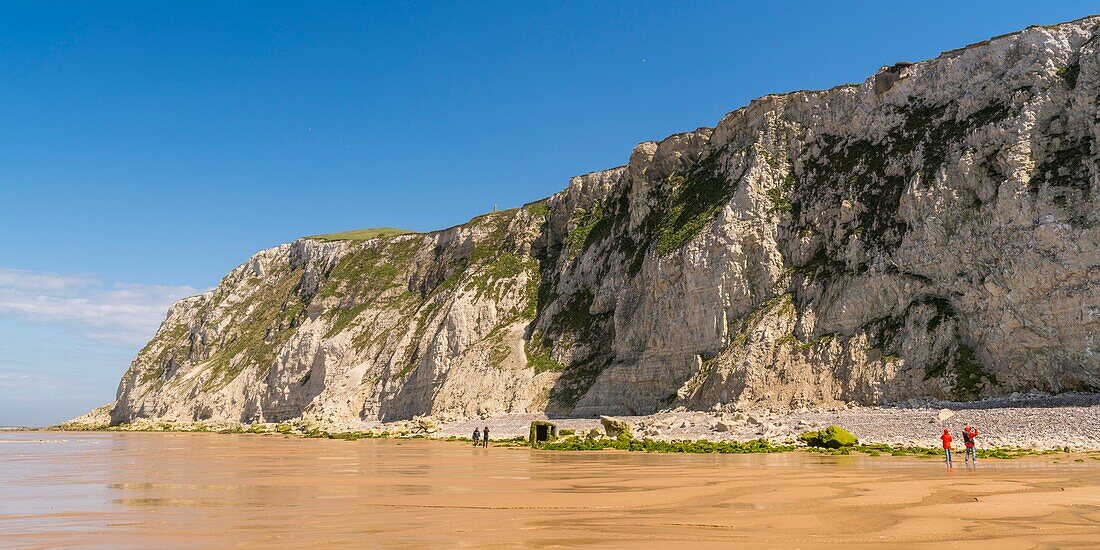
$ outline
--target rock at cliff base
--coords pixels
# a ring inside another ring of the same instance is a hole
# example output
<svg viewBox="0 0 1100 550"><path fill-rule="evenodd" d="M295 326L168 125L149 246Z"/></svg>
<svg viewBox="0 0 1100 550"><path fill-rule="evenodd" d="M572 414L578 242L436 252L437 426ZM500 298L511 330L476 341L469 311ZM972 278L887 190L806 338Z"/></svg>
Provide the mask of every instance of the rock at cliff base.
<svg viewBox="0 0 1100 550"><path fill-rule="evenodd" d="M605 416L601 416L600 420L607 436L613 438L617 437L621 434L625 434L630 437L633 437L633 426L628 422L621 419Z"/></svg>
<svg viewBox="0 0 1100 550"><path fill-rule="evenodd" d="M425 433L429 434L437 431L440 429L437 423L433 419L425 417L418 417L414 419L414 425L411 430L415 433Z"/></svg>

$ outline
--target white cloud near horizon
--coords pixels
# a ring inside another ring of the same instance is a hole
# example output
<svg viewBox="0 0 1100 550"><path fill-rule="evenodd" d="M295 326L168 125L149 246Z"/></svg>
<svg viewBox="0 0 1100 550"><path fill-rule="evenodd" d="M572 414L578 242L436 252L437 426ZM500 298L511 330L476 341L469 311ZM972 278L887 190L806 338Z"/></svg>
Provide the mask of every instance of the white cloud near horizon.
<svg viewBox="0 0 1100 550"><path fill-rule="evenodd" d="M150 339L166 315L169 306L179 299L201 293L192 286L171 286L116 282L110 284L95 276L83 274L64 274L23 270L0 267L0 315L12 315L32 322L63 325L74 328L87 338L119 344L143 344Z"/></svg>

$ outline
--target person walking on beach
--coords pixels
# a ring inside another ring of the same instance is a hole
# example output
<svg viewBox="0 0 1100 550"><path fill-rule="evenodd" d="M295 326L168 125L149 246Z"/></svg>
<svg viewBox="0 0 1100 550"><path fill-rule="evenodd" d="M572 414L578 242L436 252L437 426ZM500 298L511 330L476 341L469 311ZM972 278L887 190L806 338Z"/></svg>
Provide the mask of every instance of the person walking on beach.
<svg viewBox="0 0 1100 550"><path fill-rule="evenodd" d="M976 465L975 439L979 434L979 433L976 427L970 427L968 424L963 427L963 435L965 447L964 462L969 461Z"/></svg>
<svg viewBox="0 0 1100 550"><path fill-rule="evenodd" d="M473 438L473 446L477 447L480 443L480 433L479 428L475 427L472 438Z"/></svg>
<svg viewBox="0 0 1100 550"><path fill-rule="evenodd" d="M949 464L951 463L951 449L952 437L947 428L945 428L940 438L941 439L943 448L945 452L945 462Z"/></svg>
<svg viewBox="0 0 1100 550"><path fill-rule="evenodd" d="M489 443L489 427L485 425L483 432L483 447L487 448Z"/></svg>

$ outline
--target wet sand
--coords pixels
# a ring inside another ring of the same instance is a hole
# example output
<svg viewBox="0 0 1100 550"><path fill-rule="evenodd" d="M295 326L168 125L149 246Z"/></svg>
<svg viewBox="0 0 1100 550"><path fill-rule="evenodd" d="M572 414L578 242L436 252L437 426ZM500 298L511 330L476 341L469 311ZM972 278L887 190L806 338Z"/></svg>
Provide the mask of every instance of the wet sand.
<svg viewBox="0 0 1100 550"><path fill-rule="evenodd" d="M941 548L966 544L1006 549L1040 547L1100 547L1100 461L1085 456L1083 463L1051 456L1005 461L984 459L975 470L923 458L826 456L798 452L767 455L664 455L616 452L556 452L511 448L475 449L459 442L379 440L346 441L195 433L96 433L0 432L0 546L33 547L486 547L545 546L664 547L674 545L794 548L895 546Z"/></svg>

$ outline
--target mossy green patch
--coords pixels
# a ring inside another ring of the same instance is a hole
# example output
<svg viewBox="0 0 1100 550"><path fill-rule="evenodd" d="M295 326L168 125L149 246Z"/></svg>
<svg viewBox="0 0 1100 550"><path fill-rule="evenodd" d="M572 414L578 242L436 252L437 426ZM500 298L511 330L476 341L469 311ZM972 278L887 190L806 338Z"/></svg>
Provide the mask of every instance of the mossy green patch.
<svg viewBox="0 0 1100 550"><path fill-rule="evenodd" d="M413 296L407 289L400 289L405 279L399 278L423 243L417 238L389 241L380 245L367 245L343 256L330 272L317 293L317 297L322 299L334 297L340 298L342 303L339 307L330 310L325 314L334 321L324 337L330 337L354 326L360 315L370 307L376 305L399 309L410 307ZM364 336L356 335L356 349L362 349Z"/></svg>
<svg viewBox="0 0 1100 550"><path fill-rule="evenodd" d="M485 296L499 302L504 295L512 288L521 273L533 271L537 271L537 262L531 258L522 259L510 252L502 252L470 276L465 288L475 293L475 297L479 299Z"/></svg>
<svg viewBox="0 0 1100 550"><path fill-rule="evenodd" d="M828 345L835 337L835 334L829 333L821 335L804 342L800 340L793 334L787 334L777 339L776 343L780 345L789 345L801 351L807 351L814 348Z"/></svg>
<svg viewBox="0 0 1100 550"><path fill-rule="evenodd" d="M584 342L590 345L588 356L573 356L571 363L564 366L564 371L552 390L550 398L553 405L568 409L572 408L576 403L591 387L600 373L614 360L609 348L612 317L612 312L602 312L594 315L591 311L595 297L589 290L583 289L569 296L557 298L557 301L566 300L563 306L552 316L550 326L556 341L563 339L569 343ZM547 348L551 339L547 338Z"/></svg>
<svg viewBox="0 0 1100 550"><path fill-rule="evenodd" d="M241 302L230 308L228 312L233 320L215 343L215 350L206 363L212 372L204 384L205 389L210 390L224 386L246 368L256 366L266 371L274 361L276 349L288 340L293 333L304 312L304 305L296 292L303 272L302 268L272 270L267 280Z"/></svg>
<svg viewBox="0 0 1100 550"><path fill-rule="evenodd" d="M506 334L505 327L502 325L495 328L484 340L489 347L489 364L496 367L502 366L504 362L511 354L511 349L504 340Z"/></svg>
<svg viewBox="0 0 1100 550"><path fill-rule="evenodd" d="M762 439L743 442L727 441L718 442L702 440L688 440L662 441L624 437L597 439L572 437L544 443L538 443L535 447L541 450L576 451L594 451L610 449L639 452L660 453L731 454L770 453L791 451L793 447L785 445L778 445Z"/></svg>
<svg viewBox="0 0 1100 550"><path fill-rule="evenodd" d="M831 425L826 428L818 431L812 431L804 433L798 439L813 447L835 449L855 446L858 442L856 437L843 427L836 425Z"/></svg>
<svg viewBox="0 0 1100 550"><path fill-rule="evenodd" d="M550 212L548 200L540 200L542 201L533 202L523 206L524 209L533 216L543 218L548 217Z"/></svg>
<svg viewBox="0 0 1100 550"><path fill-rule="evenodd" d="M945 323L956 319L957 315L949 300L936 295L922 295L913 299L901 313L882 317L871 321L862 327L868 337L868 342L870 346L879 350L884 360L893 361L901 358L899 351L901 346L899 338L903 336L906 320L920 310L931 311L924 314L926 318L925 331L932 333ZM945 375L950 365L949 358L945 357L942 361L924 365L926 380Z"/></svg>
<svg viewBox="0 0 1100 550"><path fill-rule="evenodd" d="M668 186L671 190L670 199L661 213L656 229L658 253L664 255L681 248L707 226L712 223L720 211L729 201L735 188L726 178L720 169L721 152L714 152L691 168L686 174L670 176Z"/></svg>
<svg viewBox="0 0 1100 550"><path fill-rule="evenodd" d="M703 383L715 364L721 361L734 360L745 348L751 336L760 334L757 328L763 320L770 318L780 318L793 319L797 313L795 308L793 293L787 292L764 301L753 310L738 319L733 320L730 325L731 337L725 349L713 355L700 355L703 367L683 384L688 396L696 391ZM799 349L809 349L814 346L825 344L833 335L825 335L806 343L800 342L792 333L778 337L775 343L779 346L793 346ZM681 397L679 391L667 396L663 401L664 405L669 406Z"/></svg>
<svg viewBox="0 0 1100 550"><path fill-rule="evenodd" d="M335 320L332 326L325 334L325 338L328 338L343 331L351 325L357 318L370 304L360 304L355 306L335 310Z"/></svg>
<svg viewBox="0 0 1100 550"><path fill-rule="evenodd" d="M353 251L342 257L330 273L318 293L320 298L352 296L376 296L391 286L400 271L393 261L385 256L381 247L369 247Z"/></svg>
<svg viewBox="0 0 1100 550"><path fill-rule="evenodd" d="M789 194L793 188L795 183L793 176L788 175L780 185L768 189L766 193L772 205L768 210L773 213L788 212L792 211L792 205L788 197Z"/></svg>
<svg viewBox="0 0 1100 550"><path fill-rule="evenodd" d="M573 228L569 234L568 243L570 254L575 256L596 242L607 236L611 228L611 221L601 203L598 201L587 210L578 209L573 212L570 224Z"/></svg>
<svg viewBox="0 0 1100 550"><path fill-rule="evenodd" d="M1078 79L1080 72L1080 64L1078 60L1069 65L1056 68L1057 75L1063 78L1069 88L1072 89L1076 88Z"/></svg>
<svg viewBox="0 0 1100 550"><path fill-rule="evenodd" d="M551 358L552 348L550 344L545 340L540 332L535 331L526 343L524 347L528 366L534 369L536 375L546 372L560 372L565 370L565 366L555 361Z"/></svg>

